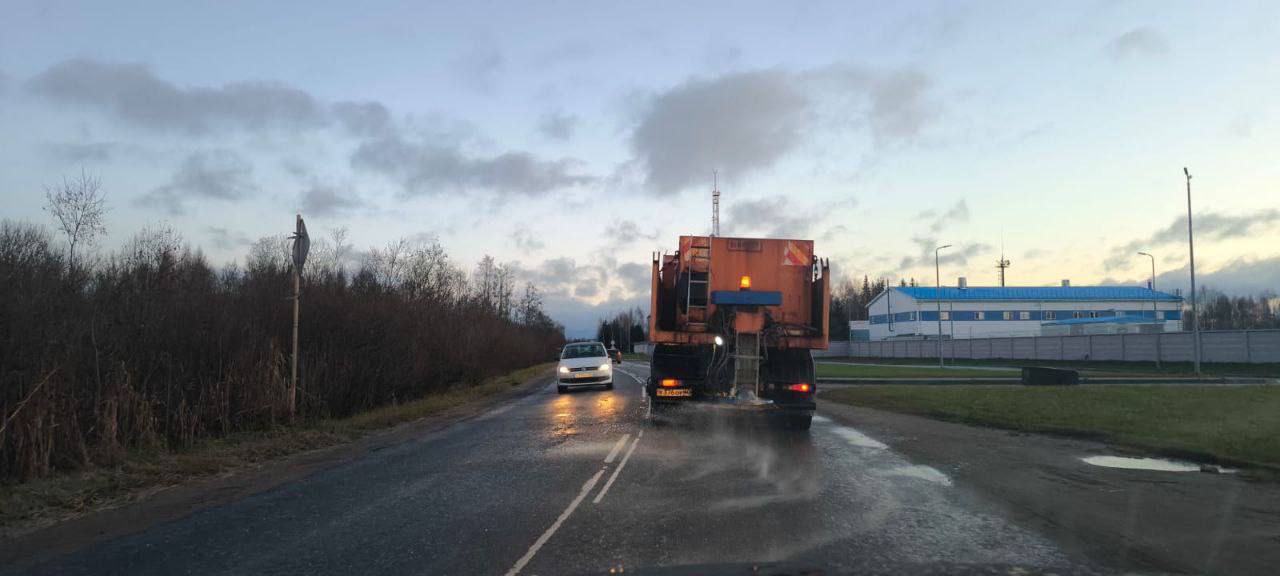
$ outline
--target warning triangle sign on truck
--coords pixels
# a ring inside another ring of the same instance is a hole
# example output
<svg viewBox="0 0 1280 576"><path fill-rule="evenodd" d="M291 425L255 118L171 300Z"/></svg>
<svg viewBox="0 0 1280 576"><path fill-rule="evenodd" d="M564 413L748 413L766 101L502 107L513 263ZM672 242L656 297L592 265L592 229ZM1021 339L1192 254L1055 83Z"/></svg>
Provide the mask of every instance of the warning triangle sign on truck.
<svg viewBox="0 0 1280 576"><path fill-rule="evenodd" d="M794 241L788 241L785 249L783 253L783 265L796 266L810 266L810 256L807 249L806 243Z"/></svg>

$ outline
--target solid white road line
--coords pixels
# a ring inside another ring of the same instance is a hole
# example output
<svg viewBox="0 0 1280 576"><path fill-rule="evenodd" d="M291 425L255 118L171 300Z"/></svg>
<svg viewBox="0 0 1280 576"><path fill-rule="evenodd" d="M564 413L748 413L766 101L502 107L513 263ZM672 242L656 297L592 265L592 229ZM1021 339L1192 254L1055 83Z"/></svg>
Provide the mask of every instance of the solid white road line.
<svg viewBox="0 0 1280 576"><path fill-rule="evenodd" d="M602 467L599 471L588 480L582 487L579 494L559 516L555 522L542 534L522 557L506 572L506 576L514 576L519 573L536 554L545 543L550 539L563 523L574 511L594 487L607 468Z"/></svg>
<svg viewBox="0 0 1280 576"><path fill-rule="evenodd" d="M628 433L621 437L615 444L603 462L607 464L613 462L617 455L621 450L631 435Z"/></svg>
<svg viewBox="0 0 1280 576"><path fill-rule="evenodd" d="M622 470L636 448L640 438L637 436L626 453L616 469L593 501L593 504L599 504Z"/></svg>

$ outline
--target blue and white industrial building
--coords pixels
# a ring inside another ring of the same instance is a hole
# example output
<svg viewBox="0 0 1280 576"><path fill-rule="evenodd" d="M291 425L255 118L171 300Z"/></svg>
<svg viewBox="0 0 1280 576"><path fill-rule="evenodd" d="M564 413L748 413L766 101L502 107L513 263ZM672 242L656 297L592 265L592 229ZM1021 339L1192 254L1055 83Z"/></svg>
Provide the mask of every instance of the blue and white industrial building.
<svg viewBox="0 0 1280 576"><path fill-rule="evenodd" d="M1094 333L1181 331L1182 296L1135 286L1071 286L1065 281L1059 286L1031 287L970 287L961 279L958 287L941 287L941 337L956 339ZM873 299L868 306L870 341L900 338L936 338L939 333L939 288L916 287L891 287Z"/></svg>

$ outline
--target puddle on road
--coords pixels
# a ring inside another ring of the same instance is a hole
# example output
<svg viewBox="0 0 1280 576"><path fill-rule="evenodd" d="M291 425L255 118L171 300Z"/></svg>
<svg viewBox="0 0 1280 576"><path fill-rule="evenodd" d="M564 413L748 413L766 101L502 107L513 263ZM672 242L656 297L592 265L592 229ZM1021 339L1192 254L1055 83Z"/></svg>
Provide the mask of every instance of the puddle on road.
<svg viewBox="0 0 1280 576"><path fill-rule="evenodd" d="M1136 470L1172 472L1199 472L1201 469L1200 465L1194 463L1158 458L1142 458L1111 456L1092 456L1080 458L1086 463L1097 466ZM1224 473L1234 473L1235 470L1220 467L1219 472Z"/></svg>
<svg viewBox="0 0 1280 576"><path fill-rule="evenodd" d="M945 486L951 486L952 482L946 475L936 469L929 466L919 465L908 465L894 468L878 473L883 476L895 476L916 478Z"/></svg>

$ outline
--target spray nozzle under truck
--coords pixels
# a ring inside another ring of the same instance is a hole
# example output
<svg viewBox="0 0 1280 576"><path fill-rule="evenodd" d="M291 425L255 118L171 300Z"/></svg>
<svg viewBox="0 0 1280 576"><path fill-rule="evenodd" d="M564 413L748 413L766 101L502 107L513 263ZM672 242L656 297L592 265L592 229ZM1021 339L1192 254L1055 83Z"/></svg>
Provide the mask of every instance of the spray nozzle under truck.
<svg viewBox="0 0 1280 576"><path fill-rule="evenodd" d="M815 381L811 350L828 348L830 294L827 262L813 256L813 241L705 236L681 236L679 250L673 254L655 254L652 266L650 319L651 367L646 393L654 409L690 402L711 402L754 410L778 412L794 427L808 428L814 408Z"/></svg>

